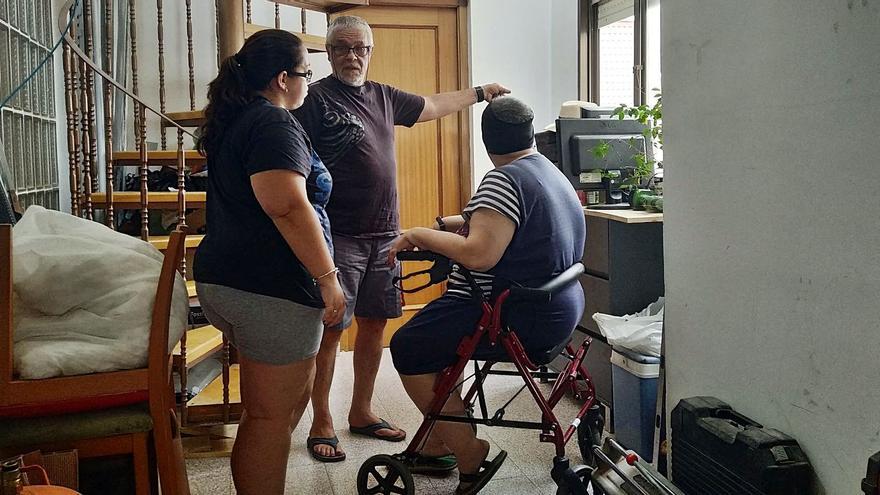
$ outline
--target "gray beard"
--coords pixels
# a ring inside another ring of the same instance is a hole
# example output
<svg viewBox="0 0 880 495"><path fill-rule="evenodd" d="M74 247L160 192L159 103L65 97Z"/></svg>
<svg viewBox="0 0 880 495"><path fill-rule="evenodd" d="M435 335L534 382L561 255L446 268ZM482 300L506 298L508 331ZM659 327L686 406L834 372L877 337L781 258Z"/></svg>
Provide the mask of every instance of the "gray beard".
<svg viewBox="0 0 880 495"><path fill-rule="evenodd" d="M363 86L367 78L364 76L359 77L353 80L347 79L337 75L337 79L344 84L351 87L359 87Z"/></svg>

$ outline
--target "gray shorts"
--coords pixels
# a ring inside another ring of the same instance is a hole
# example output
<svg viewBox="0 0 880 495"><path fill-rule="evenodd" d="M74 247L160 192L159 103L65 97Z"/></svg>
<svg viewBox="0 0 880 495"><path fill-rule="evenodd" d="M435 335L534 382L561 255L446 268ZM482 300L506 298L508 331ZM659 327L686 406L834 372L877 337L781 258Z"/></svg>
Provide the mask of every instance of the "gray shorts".
<svg viewBox="0 0 880 495"><path fill-rule="evenodd" d="M396 237L384 237L363 239L333 234L334 262L339 269L339 278L346 300L346 308L342 322L334 327L328 327L327 330L340 331L350 327L354 316L364 318L387 319L400 317L402 313L401 294L392 286L392 278L400 274L400 262L391 267L387 263L387 257L392 244Z"/></svg>
<svg viewBox="0 0 880 495"><path fill-rule="evenodd" d="M197 283L196 287L200 303L207 318L215 327L222 331L227 338L247 359L274 365L284 365L316 356L320 345L323 329L322 317L323 309L302 305L289 300L257 294L220 285Z"/></svg>

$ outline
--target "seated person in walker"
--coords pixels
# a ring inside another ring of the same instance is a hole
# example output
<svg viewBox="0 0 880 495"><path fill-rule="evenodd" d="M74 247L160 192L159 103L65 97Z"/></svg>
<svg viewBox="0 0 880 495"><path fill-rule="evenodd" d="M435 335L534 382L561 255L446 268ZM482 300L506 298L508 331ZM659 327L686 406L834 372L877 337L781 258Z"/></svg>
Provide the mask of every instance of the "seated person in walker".
<svg viewBox="0 0 880 495"><path fill-rule="evenodd" d="M415 249L430 251L446 256L471 272L480 289L491 300L512 284L537 288L582 259L585 237L584 214L576 193L565 176L546 158L534 149L533 111L526 105L511 96L492 100L482 115L482 134L485 147L495 168L486 175L461 215L439 219L434 228L414 228L398 237L389 256L389 263L394 263L396 252ZM408 394L424 414L434 395L433 388L439 372L457 360L456 351L462 338L472 334L481 315L481 306L464 276L453 270L445 294L427 305L396 333L391 342L393 361ZM579 284L571 284L546 304L521 303L505 306L505 321L516 332L527 353L547 352L568 338L584 311L584 294ZM445 464L449 471L457 464L461 475L457 494L474 493L487 483L506 457L503 451L488 464L489 442L477 438L469 424L438 422L421 452L420 462ZM503 359L506 353L500 344L491 348L487 339L478 346L473 358L482 360ZM453 393L444 409L444 414L464 415L465 406L459 393Z"/></svg>

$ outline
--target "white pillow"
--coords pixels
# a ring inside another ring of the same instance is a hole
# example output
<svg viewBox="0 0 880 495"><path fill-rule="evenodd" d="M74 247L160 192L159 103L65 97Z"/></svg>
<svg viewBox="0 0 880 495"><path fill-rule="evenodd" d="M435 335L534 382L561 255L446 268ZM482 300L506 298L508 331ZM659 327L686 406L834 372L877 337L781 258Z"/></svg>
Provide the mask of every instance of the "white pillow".
<svg viewBox="0 0 880 495"><path fill-rule="evenodd" d="M116 232L99 223L32 205L13 229L14 349L14 366L21 379L32 379L146 367L152 311L163 255L150 244L137 238ZM178 273L175 283L171 309L169 351L178 341L187 327L188 306L185 283Z"/></svg>

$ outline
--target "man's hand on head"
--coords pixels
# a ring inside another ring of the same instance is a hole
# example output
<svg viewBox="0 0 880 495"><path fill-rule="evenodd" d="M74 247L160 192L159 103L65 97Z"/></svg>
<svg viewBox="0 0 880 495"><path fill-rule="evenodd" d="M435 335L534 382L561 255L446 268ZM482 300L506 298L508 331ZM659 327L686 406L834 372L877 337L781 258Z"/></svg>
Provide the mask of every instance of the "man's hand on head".
<svg viewBox="0 0 880 495"><path fill-rule="evenodd" d="M484 96L486 102L491 102L494 98L505 95L511 93L509 89L497 83L489 83L491 84L481 85L483 90Z"/></svg>

